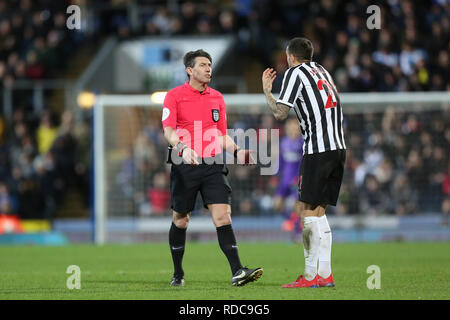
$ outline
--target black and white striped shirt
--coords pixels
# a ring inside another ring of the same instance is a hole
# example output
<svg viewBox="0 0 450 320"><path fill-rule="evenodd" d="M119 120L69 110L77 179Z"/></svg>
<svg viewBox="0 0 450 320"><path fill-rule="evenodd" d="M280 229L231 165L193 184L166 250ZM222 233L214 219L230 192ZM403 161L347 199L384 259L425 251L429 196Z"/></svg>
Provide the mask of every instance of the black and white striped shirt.
<svg viewBox="0 0 450 320"><path fill-rule="evenodd" d="M291 68L286 71L283 80L281 93L277 101L294 109L300 124L301 129L305 142L303 148L304 154L310 154L341 149L346 149L344 138L343 119L343 114L339 96L334 84L333 80L330 75L320 64L313 62L307 62Z"/></svg>

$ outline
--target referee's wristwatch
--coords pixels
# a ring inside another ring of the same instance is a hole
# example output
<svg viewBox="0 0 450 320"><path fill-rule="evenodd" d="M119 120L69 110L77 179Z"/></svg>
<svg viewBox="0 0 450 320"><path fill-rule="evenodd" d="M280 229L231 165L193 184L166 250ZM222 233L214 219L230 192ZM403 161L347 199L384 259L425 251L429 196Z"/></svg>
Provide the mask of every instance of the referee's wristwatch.
<svg viewBox="0 0 450 320"><path fill-rule="evenodd" d="M237 155L238 151L242 150L242 149L238 147L238 148L234 150L234 155L233 153L235 159L236 157L237 159Z"/></svg>
<svg viewBox="0 0 450 320"><path fill-rule="evenodd" d="M176 151L177 149L178 155L179 156L181 157L185 148L187 148L187 146L181 141L179 141L175 147Z"/></svg>

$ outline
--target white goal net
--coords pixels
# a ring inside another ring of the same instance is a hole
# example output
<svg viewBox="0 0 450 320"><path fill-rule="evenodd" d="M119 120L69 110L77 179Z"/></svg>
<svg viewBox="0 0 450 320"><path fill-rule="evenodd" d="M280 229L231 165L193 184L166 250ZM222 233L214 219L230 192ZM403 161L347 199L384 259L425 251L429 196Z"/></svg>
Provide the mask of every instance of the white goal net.
<svg viewBox="0 0 450 320"><path fill-rule="evenodd" d="M345 93L341 95L344 111L345 138L348 149L345 175L338 205L328 213L336 217L357 215L392 216L428 212L441 212L449 199L450 93L434 92L430 93ZM95 207L95 239L98 244L125 238L136 241L136 235L168 230L171 215L169 185L170 165L166 164L167 144L162 134L161 123L162 103L152 102L151 94L145 95L101 95L97 97L94 111ZM228 177L233 190L233 217L256 218L282 217L283 212L273 204L282 178L280 174L261 175L260 166L250 167L231 165ZM228 128L260 131L266 129L279 129L280 146L286 134L285 122L277 122L269 112L264 95L254 94L224 95L227 106ZM198 196L198 203L193 214L199 217L208 216ZM295 201L286 194L285 208ZM296 182L290 187L295 195ZM295 118L293 111L290 117Z"/></svg>

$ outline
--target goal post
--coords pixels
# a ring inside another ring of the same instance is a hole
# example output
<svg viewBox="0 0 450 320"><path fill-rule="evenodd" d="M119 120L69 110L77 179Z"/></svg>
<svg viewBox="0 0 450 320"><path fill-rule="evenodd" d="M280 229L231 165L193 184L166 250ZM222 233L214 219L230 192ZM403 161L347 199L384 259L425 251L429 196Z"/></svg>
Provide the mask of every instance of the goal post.
<svg viewBox="0 0 450 320"><path fill-rule="evenodd" d="M169 219L171 215L167 205L167 195L164 190L168 191L167 178L164 177L167 144L162 136L161 123L162 104L164 93L152 94L103 94L96 97L93 114L94 190L94 236L96 245L124 238L112 236L114 232L128 233L139 232L153 232L169 227L162 224L155 223L149 225L148 218L156 217ZM340 95L345 117L362 117L366 114L377 114L375 126L381 127L382 115L388 109L395 113L415 113L419 117L433 115L433 119L441 117L448 127L450 104L450 92L415 92L411 93L344 93ZM224 94L227 111L228 127L250 126L263 115L270 115L264 94ZM270 206L270 201L265 194L273 191L275 180L270 177L260 178L252 171L245 181L246 174L238 171L247 188L257 189L256 185L264 185L258 192L254 201L261 201L263 209ZM245 203L244 193L235 195L234 191L232 196ZM265 120L271 121L268 117L257 125L264 129ZM250 217L255 216L255 212L251 210L246 214ZM351 141L347 141L347 147L352 148ZM166 209L161 208L161 203L166 203ZM136 221L141 221L142 225L136 226ZM127 239L135 239L131 236L123 236ZM115 219L116 224L108 224ZM366 124L364 119L361 126Z"/></svg>

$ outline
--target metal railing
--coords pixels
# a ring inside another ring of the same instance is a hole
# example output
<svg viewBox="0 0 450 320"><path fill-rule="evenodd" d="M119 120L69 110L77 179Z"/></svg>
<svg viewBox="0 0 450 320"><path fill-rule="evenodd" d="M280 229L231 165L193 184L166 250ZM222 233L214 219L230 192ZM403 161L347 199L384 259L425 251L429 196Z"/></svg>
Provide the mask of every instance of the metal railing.
<svg viewBox="0 0 450 320"><path fill-rule="evenodd" d="M17 103L14 99L14 90L26 90L31 92L31 105L34 113L38 114L48 106L48 100L43 93L47 90L64 90L64 104L62 109L75 111L77 106L76 102L75 81L64 79L51 79L47 80L15 80L11 85L3 87L2 94L3 115L7 120L11 119Z"/></svg>

